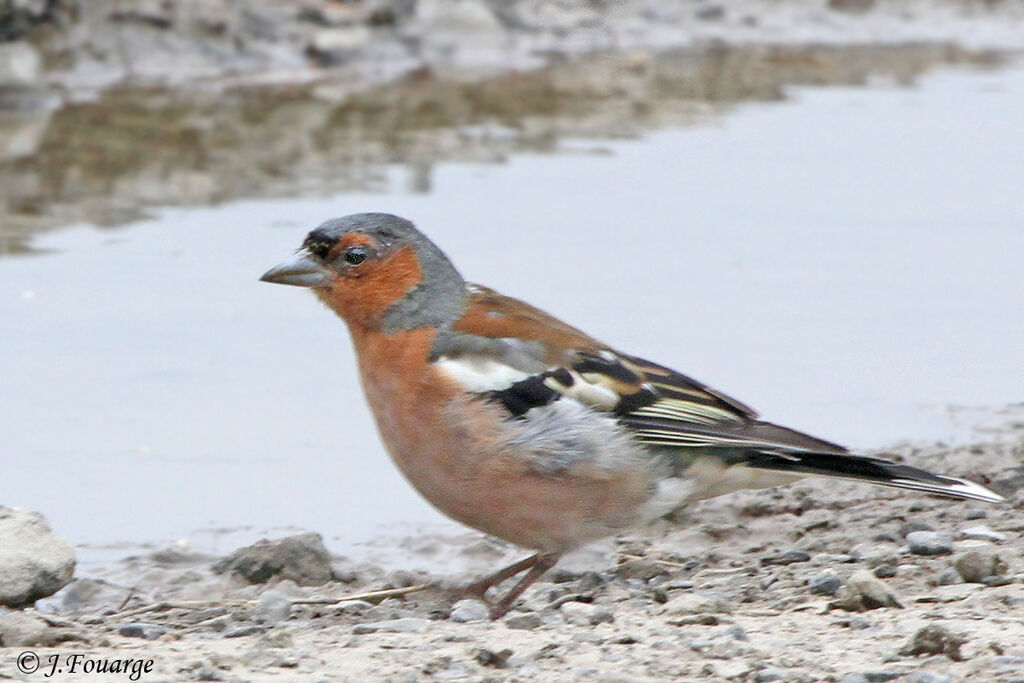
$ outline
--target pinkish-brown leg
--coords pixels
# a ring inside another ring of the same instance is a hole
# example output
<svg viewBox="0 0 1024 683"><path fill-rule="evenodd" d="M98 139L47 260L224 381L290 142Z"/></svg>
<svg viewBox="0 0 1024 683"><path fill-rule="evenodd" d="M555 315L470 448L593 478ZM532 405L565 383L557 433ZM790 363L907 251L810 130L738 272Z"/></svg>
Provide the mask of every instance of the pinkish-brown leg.
<svg viewBox="0 0 1024 683"><path fill-rule="evenodd" d="M533 583L554 566L561 557L557 554L539 554L528 559L533 560L529 570L501 600L492 607L490 614L492 620L496 620L504 616L518 597Z"/></svg>
<svg viewBox="0 0 1024 683"><path fill-rule="evenodd" d="M486 602L486 594L487 590L520 573L531 568L538 562L542 555L539 553L514 563L467 586L463 591L464 595L477 598Z"/></svg>

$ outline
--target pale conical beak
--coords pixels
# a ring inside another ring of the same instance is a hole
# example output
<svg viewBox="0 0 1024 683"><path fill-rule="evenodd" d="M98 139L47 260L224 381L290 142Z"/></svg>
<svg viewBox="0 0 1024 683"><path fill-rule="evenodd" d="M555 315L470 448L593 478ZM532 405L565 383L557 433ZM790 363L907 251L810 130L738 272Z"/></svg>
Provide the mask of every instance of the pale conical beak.
<svg viewBox="0 0 1024 683"><path fill-rule="evenodd" d="M330 272L326 267L319 263L305 250L300 250L290 258L266 272L260 279L266 282L306 287L329 287Z"/></svg>

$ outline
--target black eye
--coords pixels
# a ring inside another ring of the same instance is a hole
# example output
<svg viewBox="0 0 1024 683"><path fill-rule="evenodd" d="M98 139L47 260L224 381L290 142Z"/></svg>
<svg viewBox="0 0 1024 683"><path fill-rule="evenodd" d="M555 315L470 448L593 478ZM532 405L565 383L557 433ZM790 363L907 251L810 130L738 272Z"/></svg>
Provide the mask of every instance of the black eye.
<svg viewBox="0 0 1024 683"><path fill-rule="evenodd" d="M343 255L344 260L351 265L358 265L365 261L367 257L367 252L365 248L361 246L355 246L346 250Z"/></svg>

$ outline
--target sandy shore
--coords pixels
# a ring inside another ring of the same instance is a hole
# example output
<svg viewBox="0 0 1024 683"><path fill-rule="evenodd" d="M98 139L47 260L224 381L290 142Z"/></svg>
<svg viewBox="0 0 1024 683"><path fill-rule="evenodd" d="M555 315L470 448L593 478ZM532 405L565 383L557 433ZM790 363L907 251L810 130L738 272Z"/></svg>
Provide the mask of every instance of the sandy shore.
<svg viewBox="0 0 1024 683"><path fill-rule="evenodd" d="M327 584L303 587L282 575L308 580L308 556L283 574L267 571L255 585L227 567L214 572L218 560L177 547L122 562L102 578L80 578L36 610L19 613L20 626L12 631L11 612L1 615L0 673L15 680L34 680L56 667L66 669L53 680L130 680L131 672L99 675L96 667L131 666L126 658L143 661L137 680L496 680L580 680L889 681L1024 681L1024 408L1005 408L988 433L962 445L898 445L891 450L913 464L986 482L1009 497L1005 505L983 506L834 481L807 480L785 488L737 494L697 504L677 516L562 564L499 623L484 620L482 603L459 600L453 587L519 553L470 533L458 539L410 538L412 550L450 568L430 573L386 570L354 559L329 558ZM41 668L34 674L18 673L17 657L31 651ZM341 598L381 590L391 597ZM464 573L451 573L452 555L467 568ZM400 596L398 588L428 586Z"/></svg>

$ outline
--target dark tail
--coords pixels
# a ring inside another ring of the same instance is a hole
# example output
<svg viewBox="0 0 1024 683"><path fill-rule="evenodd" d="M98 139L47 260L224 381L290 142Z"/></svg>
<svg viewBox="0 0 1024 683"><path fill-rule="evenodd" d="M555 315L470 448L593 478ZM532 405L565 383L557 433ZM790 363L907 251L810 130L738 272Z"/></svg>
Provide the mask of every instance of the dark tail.
<svg viewBox="0 0 1024 683"><path fill-rule="evenodd" d="M963 499L968 499L995 503L1005 501L1003 497L978 484L967 480L933 474L924 470L879 458L849 454L809 452L778 452L748 451L745 465L754 468L796 474L819 475L844 478Z"/></svg>

